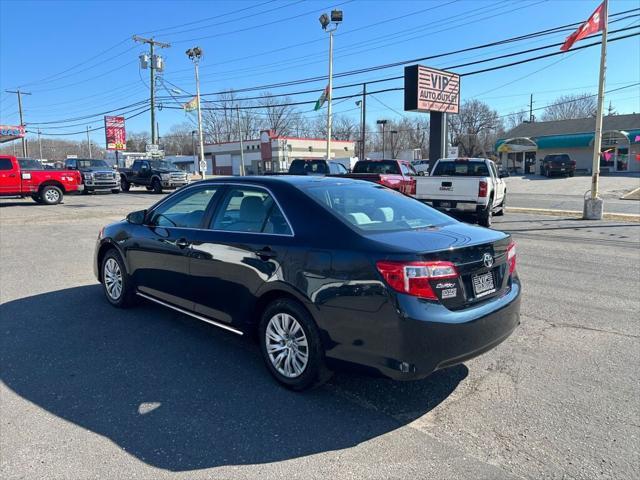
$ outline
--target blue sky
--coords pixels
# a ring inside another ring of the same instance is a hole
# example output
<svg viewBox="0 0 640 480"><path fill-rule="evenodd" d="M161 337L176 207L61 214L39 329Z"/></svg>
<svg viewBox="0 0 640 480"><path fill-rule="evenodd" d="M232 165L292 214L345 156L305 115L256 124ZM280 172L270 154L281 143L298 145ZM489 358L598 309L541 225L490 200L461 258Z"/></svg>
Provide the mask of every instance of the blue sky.
<svg viewBox="0 0 640 480"><path fill-rule="evenodd" d="M201 65L203 93L263 85L326 74L328 39L318 21L319 14L336 6L344 11L344 21L336 33L334 73L451 51L583 20L596 8L600 0L338 0L334 2L317 0L155 1L0 1L0 124L18 124L16 96L3 92L19 86L33 95L24 97L25 122L41 123L81 117L119 108L148 98L148 71L139 71L137 56L146 48L133 42L131 35L153 36L172 45L161 52L166 60L165 79L186 92L194 92L193 68L184 51L198 44L206 53ZM534 107L542 107L564 93L597 92L599 48L595 47L462 79L462 99L480 98L503 114L528 108L530 92L534 94ZM607 89L619 88L640 80L640 36L609 44ZM450 56L421 63L440 68L562 41L568 32L544 37ZM397 117L403 107L401 92L380 93L368 98L368 120ZM607 96L619 113L640 112L640 88L635 85ZM72 132L102 125L101 115L88 119L39 126L44 132ZM327 80L270 90L275 94L315 89L314 93L290 97L295 101L316 100ZM402 66L334 80L337 85L403 75ZM163 109L157 114L161 132L187 119L181 111ZM148 112L126 122L128 131L150 130ZM640 7L640 0L610 0L610 13ZM335 102L334 112L355 116L359 113L352 100ZM640 25L640 16L611 24L611 29ZM454 70L462 73L508 62L504 60ZM369 86L370 90L403 86L401 80ZM92 132L92 140L104 144L103 132ZM356 93L361 87L339 90L340 94ZM309 112L313 105L300 107L302 111Z"/></svg>

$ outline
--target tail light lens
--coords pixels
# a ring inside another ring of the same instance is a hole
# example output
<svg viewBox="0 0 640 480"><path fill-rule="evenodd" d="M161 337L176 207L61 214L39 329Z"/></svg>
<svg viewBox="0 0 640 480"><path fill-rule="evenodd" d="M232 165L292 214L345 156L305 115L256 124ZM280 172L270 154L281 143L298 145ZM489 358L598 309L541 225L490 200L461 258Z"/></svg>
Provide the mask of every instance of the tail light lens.
<svg viewBox="0 0 640 480"><path fill-rule="evenodd" d="M449 279L458 278L458 273L454 265L450 262L444 262L440 261L432 262L408 262L378 261L376 264L378 270L390 287L396 291L418 297L431 300L439 300L430 284L430 280L435 279Z"/></svg>
<svg viewBox="0 0 640 480"><path fill-rule="evenodd" d="M486 197L488 192L488 185L486 181L481 180L479 183L479 187L478 194L479 197Z"/></svg>
<svg viewBox="0 0 640 480"><path fill-rule="evenodd" d="M509 274L511 274L515 271L516 267L516 245L512 240L507 249L507 260L509 267Z"/></svg>

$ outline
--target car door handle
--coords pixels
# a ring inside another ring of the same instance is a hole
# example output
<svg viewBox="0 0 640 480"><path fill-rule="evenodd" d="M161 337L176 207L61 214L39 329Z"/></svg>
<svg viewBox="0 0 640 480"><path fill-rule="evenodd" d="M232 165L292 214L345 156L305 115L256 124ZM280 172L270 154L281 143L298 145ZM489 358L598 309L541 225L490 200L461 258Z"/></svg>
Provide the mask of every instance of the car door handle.
<svg viewBox="0 0 640 480"><path fill-rule="evenodd" d="M268 259L275 258L278 254L269 247L264 247L263 249L255 251L255 254L260 258L264 260L264 259Z"/></svg>
<svg viewBox="0 0 640 480"><path fill-rule="evenodd" d="M177 246L181 249L183 249L190 246L190 244L185 238L181 238L176 241L176 246Z"/></svg>

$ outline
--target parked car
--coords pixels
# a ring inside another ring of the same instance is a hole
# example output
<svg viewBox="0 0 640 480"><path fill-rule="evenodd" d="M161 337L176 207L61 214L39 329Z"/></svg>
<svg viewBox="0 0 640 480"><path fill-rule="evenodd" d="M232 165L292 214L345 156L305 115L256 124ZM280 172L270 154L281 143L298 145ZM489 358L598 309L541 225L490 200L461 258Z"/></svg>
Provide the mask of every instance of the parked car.
<svg viewBox="0 0 640 480"><path fill-rule="evenodd" d="M343 175L348 173L348 171L344 165L338 162L319 159L294 159L291 163L288 172L291 175Z"/></svg>
<svg viewBox="0 0 640 480"><path fill-rule="evenodd" d="M418 175L425 176L429 174L429 160L417 160L412 162L412 165L414 169Z"/></svg>
<svg viewBox="0 0 640 480"><path fill-rule="evenodd" d="M506 207L506 186L502 174L498 174L496 167L493 161L481 158L464 158L450 159L438 159L429 177L419 177L417 184L415 198L428 203L439 210L473 215L479 224L486 227L491 227L493 215L503 215Z"/></svg>
<svg viewBox="0 0 640 480"><path fill-rule="evenodd" d="M95 159L88 159L70 158L65 161L65 168L80 171L82 176L85 187L84 191L85 193L101 191L109 191L115 194L120 193L120 176L105 160Z"/></svg>
<svg viewBox="0 0 640 480"><path fill-rule="evenodd" d="M30 168L36 166L27 159L19 159L13 156L2 155L0 159L0 196L6 197L10 196L23 198L29 196L38 203L49 205L57 204L62 201L64 194L69 193L81 192L84 188L80 173L76 171L62 170L50 170ZM25 170L21 169L21 164L28 166Z"/></svg>
<svg viewBox="0 0 640 480"><path fill-rule="evenodd" d="M540 170L540 174L549 177L555 174L563 175L573 177L576 169L576 162L570 158L568 154L564 153L548 154L541 161Z"/></svg>
<svg viewBox="0 0 640 480"><path fill-rule="evenodd" d="M186 172L180 170L173 164L169 162L161 160L138 159L133 162L132 168L119 168L121 191L128 192L131 186L144 186L155 193L162 193L163 189L175 189L188 184L189 180Z"/></svg>
<svg viewBox="0 0 640 480"><path fill-rule="evenodd" d="M347 177L356 179L365 180L377 183L398 191L407 195L413 195L416 191L416 182L415 178L417 175L410 162L402 160L372 160L369 159L356 162L352 172Z"/></svg>
<svg viewBox="0 0 640 480"><path fill-rule="evenodd" d="M341 177L286 176L228 177L201 181L173 193L146 210L132 212L123 220L101 229L95 249L94 270L108 302L115 307L129 307L140 297L239 335L257 336L266 367L279 382L293 389L303 389L326 380L329 370L345 362L361 365L397 380L420 379L439 369L458 364L489 350L507 338L519 323L520 282L516 273L516 247L508 234L461 223L412 198L375 184Z"/></svg>

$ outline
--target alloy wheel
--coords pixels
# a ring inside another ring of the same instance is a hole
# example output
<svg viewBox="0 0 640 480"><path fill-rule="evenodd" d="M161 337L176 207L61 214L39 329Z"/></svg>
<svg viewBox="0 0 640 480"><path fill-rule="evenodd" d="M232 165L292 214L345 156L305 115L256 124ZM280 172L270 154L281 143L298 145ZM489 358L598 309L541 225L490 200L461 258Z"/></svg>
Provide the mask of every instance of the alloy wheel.
<svg viewBox="0 0 640 480"><path fill-rule="evenodd" d="M274 368L282 375L288 378L295 378L300 376L304 372L309 360L309 348L307 338L303 329L299 322L292 315L285 313L278 313L270 319L265 332L265 341L267 354Z"/></svg>
<svg viewBox="0 0 640 480"><path fill-rule="evenodd" d="M55 189L47 189L44 194L46 200L50 203L55 203L60 200L60 195L58 191Z"/></svg>
<svg viewBox="0 0 640 480"><path fill-rule="evenodd" d="M118 263L114 258L108 258L104 266L104 283L107 293L112 300L117 301L121 296L123 288L123 279L122 272Z"/></svg>

